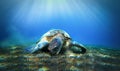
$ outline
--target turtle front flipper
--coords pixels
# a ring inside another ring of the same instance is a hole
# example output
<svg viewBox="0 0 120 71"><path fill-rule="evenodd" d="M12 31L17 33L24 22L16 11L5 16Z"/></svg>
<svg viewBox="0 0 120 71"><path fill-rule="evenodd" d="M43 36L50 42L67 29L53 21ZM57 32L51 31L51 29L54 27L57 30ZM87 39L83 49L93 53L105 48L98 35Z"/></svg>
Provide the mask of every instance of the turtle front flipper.
<svg viewBox="0 0 120 71"><path fill-rule="evenodd" d="M25 47L25 51L29 53L33 53L39 50L40 50L45 47L48 46L49 43L47 42L40 42L38 43L33 45L26 48Z"/></svg>
<svg viewBox="0 0 120 71"><path fill-rule="evenodd" d="M81 44L77 43L79 42L74 41L70 43L72 44L71 45L70 50L74 52L72 53L79 53L77 54L81 53L85 53L86 52L86 48Z"/></svg>

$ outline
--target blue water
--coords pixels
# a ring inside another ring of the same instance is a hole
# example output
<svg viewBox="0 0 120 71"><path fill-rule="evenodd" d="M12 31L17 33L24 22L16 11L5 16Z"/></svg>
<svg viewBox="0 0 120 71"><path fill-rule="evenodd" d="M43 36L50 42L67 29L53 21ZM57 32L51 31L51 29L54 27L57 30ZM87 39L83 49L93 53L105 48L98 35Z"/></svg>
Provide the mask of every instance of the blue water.
<svg viewBox="0 0 120 71"><path fill-rule="evenodd" d="M19 44L23 45L28 43L31 42L35 42L45 33L51 29L60 29L64 30L75 40L83 44L84 45L93 45L104 46L110 48L119 48L120 46L120 4L119 6L120 1L118 0L0 0L0 45L2 46L6 46Z"/></svg>

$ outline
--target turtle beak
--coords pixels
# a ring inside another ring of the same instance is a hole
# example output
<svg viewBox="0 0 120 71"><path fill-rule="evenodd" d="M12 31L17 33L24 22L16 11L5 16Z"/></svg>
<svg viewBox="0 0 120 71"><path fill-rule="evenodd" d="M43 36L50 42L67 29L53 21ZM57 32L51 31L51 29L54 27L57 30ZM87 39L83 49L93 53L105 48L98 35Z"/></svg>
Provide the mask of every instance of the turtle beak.
<svg viewBox="0 0 120 71"><path fill-rule="evenodd" d="M59 53L62 48L63 43L62 38L58 37L54 38L53 38L50 43L48 47L48 49L51 53L52 54L59 54Z"/></svg>

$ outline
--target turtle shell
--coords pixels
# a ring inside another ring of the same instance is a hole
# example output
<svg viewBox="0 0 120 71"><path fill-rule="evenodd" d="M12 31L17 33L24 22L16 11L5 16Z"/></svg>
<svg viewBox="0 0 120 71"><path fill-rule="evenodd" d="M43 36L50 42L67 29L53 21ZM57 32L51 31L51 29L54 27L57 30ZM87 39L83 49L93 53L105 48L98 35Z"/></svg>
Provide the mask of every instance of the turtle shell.
<svg viewBox="0 0 120 71"><path fill-rule="evenodd" d="M47 32L42 36L38 42L50 42L52 39L53 38L57 36L57 34L62 34L62 35L66 41L66 39L71 39L71 36L70 38L69 34L62 30L58 29L53 29Z"/></svg>
<svg viewBox="0 0 120 71"><path fill-rule="evenodd" d="M62 47L67 48L69 46L70 42L68 42L68 39L70 39L70 37L65 31L57 29L53 29L49 31L43 35L37 44L37 45L43 42L48 42L49 43L48 50L53 54L59 54L59 53L62 48Z"/></svg>

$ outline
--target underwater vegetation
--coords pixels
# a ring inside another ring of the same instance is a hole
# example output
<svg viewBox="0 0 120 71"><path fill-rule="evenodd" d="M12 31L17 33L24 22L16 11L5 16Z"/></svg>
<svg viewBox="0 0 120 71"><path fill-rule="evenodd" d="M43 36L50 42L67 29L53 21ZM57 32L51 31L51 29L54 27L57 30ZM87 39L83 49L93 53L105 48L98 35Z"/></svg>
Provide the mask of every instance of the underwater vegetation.
<svg viewBox="0 0 120 71"><path fill-rule="evenodd" d="M116 50L100 47L99 48L90 46L86 46L87 50L88 51L84 54L76 54L72 53L67 55L62 55L52 56L49 54L44 52L40 52L33 54L24 53L24 50L25 46L15 45L17 46L12 46L4 48L1 47L0 50L0 71L57 71L55 70L60 71L119 71L120 69L120 50Z"/></svg>

